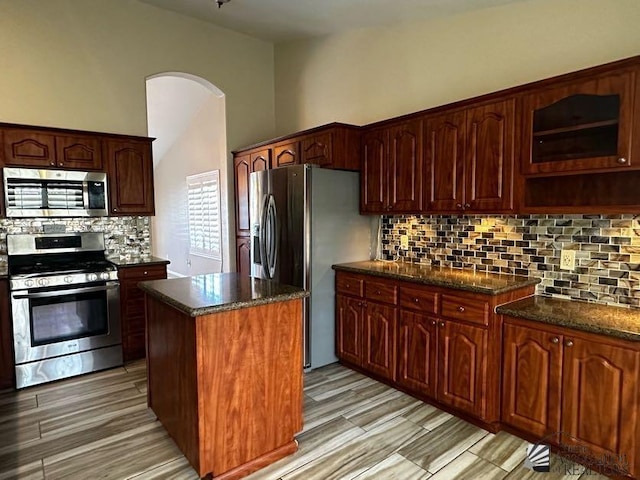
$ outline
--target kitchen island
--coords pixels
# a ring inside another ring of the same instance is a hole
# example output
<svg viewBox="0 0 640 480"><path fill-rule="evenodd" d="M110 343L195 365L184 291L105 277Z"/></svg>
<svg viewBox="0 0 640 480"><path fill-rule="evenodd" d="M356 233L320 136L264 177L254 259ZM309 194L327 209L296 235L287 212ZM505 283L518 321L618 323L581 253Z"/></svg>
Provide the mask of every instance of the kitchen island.
<svg viewBox="0 0 640 480"><path fill-rule="evenodd" d="M201 477L227 480L242 477L296 451L297 447L294 435L302 429L302 318L303 298L309 294L298 288L230 273L143 282L138 285L145 293L147 330L148 403L169 434Z"/></svg>

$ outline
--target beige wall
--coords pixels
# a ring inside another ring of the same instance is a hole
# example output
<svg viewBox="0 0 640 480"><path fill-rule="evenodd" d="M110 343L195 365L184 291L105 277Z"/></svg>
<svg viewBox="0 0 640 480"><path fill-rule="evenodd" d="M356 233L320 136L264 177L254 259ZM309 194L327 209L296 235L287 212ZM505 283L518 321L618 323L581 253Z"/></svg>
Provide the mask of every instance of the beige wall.
<svg viewBox="0 0 640 480"><path fill-rule="evenodd" d="M386 28L362 29L320 39L280 44L276 46L276 134L283 134L333 121L363 124L431 107L630 56L640 54L640 0L531 0L441 19Z"/></svg>
<svg viewBox="0 0 640 480"><path fill-rule="evenodd" d="M273 45L133 0L0 0L0 100L0 121L54 126L129 134L146 135L145 78L156 73L170 71L191 73L210 81L225 93L227 100L228 146L232 149L273 134L274 117L273 94Z"/></svg>

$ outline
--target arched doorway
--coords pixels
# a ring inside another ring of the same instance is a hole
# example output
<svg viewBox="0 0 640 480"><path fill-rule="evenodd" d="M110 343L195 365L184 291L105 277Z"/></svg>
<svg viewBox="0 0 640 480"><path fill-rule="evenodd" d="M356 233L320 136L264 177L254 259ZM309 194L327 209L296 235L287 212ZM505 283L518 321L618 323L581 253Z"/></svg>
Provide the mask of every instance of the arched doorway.
<svg viewBox="0 0 640 480"><path fill-rule="evenodd" d="M169 273L174 276L229 271L230 251L227 193L228 189L225 108L225 97L223 92L205 79L189 74L177 72L166 72L146 78L148 135L157 139L153 143L156 216L152 220L152 251L154 255L170 260ZM194 217L202 213L202 208L194 215L189 202L189 194L193 192L191 179L216 171L218 188L217 197L217 219L219 243L214 253L209 254L201 248L195 248Z"/></svg>

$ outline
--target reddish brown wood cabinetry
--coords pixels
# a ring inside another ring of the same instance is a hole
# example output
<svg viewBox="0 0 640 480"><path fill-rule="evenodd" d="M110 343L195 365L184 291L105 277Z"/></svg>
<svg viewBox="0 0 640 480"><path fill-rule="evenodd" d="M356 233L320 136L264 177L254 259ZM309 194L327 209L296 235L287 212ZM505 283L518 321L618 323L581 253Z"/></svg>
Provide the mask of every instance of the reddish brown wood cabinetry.
<svg viewBox="0 0 640 480"><path fill-rule="evenodd" d="M249 276L251 273L251 237L236 237L236 259L237 271L242 274Z"/></svg>
<svg viewBox="0 0 640 480"><path fill-rule="evenodd" d="M299 143L298 141L290 141L277 144L273 147L273 168L300 164Z"/></svg>
<svg viewBox="0 0 640 480"><path fill-rule="evenodd" d="M144 292L137 287L137 283L148 280L167 279L166 264L153 264L151 265L143 265L122 267L118 269L120 284L120 310L123 346L123 354L125 362L145 358L145 335L146 331L145 318Z"/></svg>
<svg viewBox="0 0 640 480"><path fill-rule="evenodd" d="M336 353L338 357L354 365L361 366L363 362L363 349L362 345L363 337L364 313L363 308L363 300L339 294L336 297Z"/></svg>
<svg viewBox="0 0 640 480"><path fill-rule="evenodd" d="M381 129L372 130L363 134L362 147L361 212L366 213L408 213L421 211L423 203L422 186L422 176L423 162L421 124L420 119L398 123Z"/></svg>
<svg viewBox="0 0 640 480"><path fill-rule="evenodd" d="M585 448L596 460L608 457L612 459L626 458L631 473L637 475L640 471L640 383L640 349L637 344L602 336L505 317L503 392L503 422L516 428L552 443L561 442L562 446ZM552 434L562 432L561 438Z"/></svg>
<svg viewBox="0 0 640 480"><path fill-rule="evenodd" d="M395 380L396 336L396 321L397 309L393 306L367 300L365 309L363 334L364 338L363 351L364 355L363 368L389 380Z"/></svg>
<svg viewBox="0 0 640 480"><path fill-rule="evenodd" d="M3 161L4 165L47 168L61 168L79 170L103 170L102 142L99 136L93 135L50 133L45 130L26 128L5 128L3 132Z"/></svg>
<svg viewBox="0 0 640 480"><path fill-rule="evenodd" d="M399 314L398 325L398 345L397 358L398 368L396 382L407 389L431 398L436 398L437 364L437 319L411 310L401 309Z"/></svg>
<svg viewBox="0 0 640 480"><path fill-rule="evenodd" d="M8 282L4 279L0 279L0 389L10 388L15 385L15 373L13 347L13 332L10 309Z"/></svg>
<svg viewBox="0 0 640 480"><path fill-rule="evenodd" d="M467 213L482 212L507 212L513 210L513 175L515 120L514 99L501 101L429 117L425 120L424 135L427 177L427 186L425 186L426 211L438 213L463 212Z"/></svg>
<svg viewBox="0 0 640 480"><path fill-rule="evenodd" d="M153 166L151 148L151 139L137 140L126 140L107 139L105 143L105 150L108 163L108 172L110 196L110 204L109 209L111 215L154 215Z"/></svg>
<svg viewBox="0 0 640 480"><path fill-rule="evenodd" d="M309 163L324 167L330 168L333 166L332 153L332 132L325 132L303 138L301 142L301 163L305 164Z"/></svg>

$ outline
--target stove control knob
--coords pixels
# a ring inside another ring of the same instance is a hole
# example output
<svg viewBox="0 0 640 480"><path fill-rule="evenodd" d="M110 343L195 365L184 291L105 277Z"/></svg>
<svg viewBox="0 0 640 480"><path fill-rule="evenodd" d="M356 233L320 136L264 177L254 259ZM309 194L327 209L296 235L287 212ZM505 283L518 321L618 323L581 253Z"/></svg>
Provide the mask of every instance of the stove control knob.
<svg viewBox="0 0 640 480"><path fill-rule="evenodd" d="M63 278L63 279L65 283L72 283L73 279L73 277L69 275L68 275Z"/></svg>
<svg viewBox="0 0 640 480"><path fill-rule="evenodd" d="M30 279L24 281L24 285L28 288L32 287L34 285L34 281Z"/></svg>
<svg viewBox="0 0 640 480"><path fill-rule="evenodd" d="M110 278L110 274L107 272L103 272L102 274L101 272L100 278L103 280L109 280Z"/></svg>
<svg viewBox="0 0 640 480"><path fill-rule="evenodd" d="M42 286L41 287L49 285L49 280L45 278L42 278L37 281L38 286Z"/></svg>
<svg viewBox="0 0 640 480"><path fill-rule="evenodd" d="M92 274L88 274L87 277L88 281L94 281L98 280L98 275L94 273L90 273Z"/></svg>

